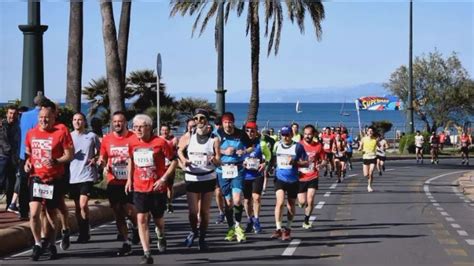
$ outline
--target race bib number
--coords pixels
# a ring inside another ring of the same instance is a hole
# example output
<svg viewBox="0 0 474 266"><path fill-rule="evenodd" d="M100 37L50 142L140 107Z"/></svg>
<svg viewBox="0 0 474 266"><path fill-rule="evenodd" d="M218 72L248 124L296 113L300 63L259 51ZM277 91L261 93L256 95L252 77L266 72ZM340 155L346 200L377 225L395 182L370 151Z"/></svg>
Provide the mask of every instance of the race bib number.
<svg viewBox="0 0 474 266"><path fill-rule="evenodd" d="M54 185L41 184L37 183L33 183L33 197L41 198L45 199L49 199L49 200L53 199Z"/></svg>
<svg viewBox="0 0 474 266"><path fill-rule="evenodd" d="M139 167L149 167L154 166L153 150L151 149L136 149L133 154L134 159L134 163Z"/></svg>
<svg viewBox="0 0 474 266"><path fill-rule="evenodd" d="M189 157L189 161L190 159L191 163L198 167L202 166L206 166L210 163L209 162L207 154L190 154Z"/></svg>
<svg viewBox="0 0 474 266"><path fill-rule="evenodd" d="M127 167L128 166L113 166L112 168L112 172L115 178L121 180L126 180L128 177L127 172L128 174Z"/></svg>
<svg viewBox="0 0 474 266"><path fill-rule="evenodd" d="M249 157L245 159L246 164L246 168L250 170L258 170L260 164L260 160L257 158L251 158Z"/></svg>
<svg viewBox="0 0 474 266"><path fill-rule="evenodd" d="M299 171L304 174L310 173L314 172L315 165L313 161L312 163L310 163L308 167L305 167L299 168Z"/></svg>
<svg viewBox="0 0 474 266"><path fill-rule="evenodd" d="M324 143L323 148L325 150L329 150L330 148L330 144L328 143Z"/></svg>
<svg viewBox="0 0 474 266"><path fill-rule="evenodd" d="M238 167L235 165L223 165L222 168L222 177L225 179L232 179L238 176Z"/></svg>
<svg viewBox="0 0 474 266"><path fill-rule="evenodd" d="M292 168L291 161L291 156L287 155L278 155L277 158L277 164L278 168L283 169L290 169Z"/></svg>

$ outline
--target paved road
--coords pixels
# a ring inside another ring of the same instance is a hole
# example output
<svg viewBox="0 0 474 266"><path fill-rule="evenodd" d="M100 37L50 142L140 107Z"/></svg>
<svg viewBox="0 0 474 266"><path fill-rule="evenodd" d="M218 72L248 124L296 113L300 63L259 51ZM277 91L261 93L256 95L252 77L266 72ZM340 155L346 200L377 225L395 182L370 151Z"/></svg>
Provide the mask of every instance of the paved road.
<svg viewBox="0 0 474 266"><path fill-rule="evenodd" d="M361 164L357 163L353 171L348 172L349 177L341 184L337 184L334 179L321 178L320 187L316 199L316 220L312 231L302 230L301 225L303 216L301 208L296 210L298 215L293 227L293 240L289 242L271 240L269 236L274 228L273 211L274 197L272 192L263 196L263 212L261 216L265 232L259 235L250 234L246 243L227 242L223 240L227 228L223 225L211 225L209 236L210 252L199 253L196 247L188 249L182 243L189 229L185 198L176 199L176 213L166 216L167 228L168 250L166 254L158 254L153 249L155 263L178 264L212 263L257 264L288 264L292 263L346 265L413 265L417 264L442 265L473 265L474 257L474 204L460 194L453 183L462 173L473 168L458 165L459 160L443 160L440 165L417 165L410 161L388 162L386 172L380 177L376 177L374 193L366 193L366 179L361 177ZM87 244L73 244L69 251L60 251L60 259L53 261L40 261L37 263L84 264L120 264L137 263L143 254L140 246L134 246L134 255L126 257L115 257L115 251L121 244L115 240L116 230L114 224L106 224L92 230L92 241ZM29 250L3 259L2 264L11 263L29 263ZM212 218L214 221L216 214L214 210Z"/></svg>

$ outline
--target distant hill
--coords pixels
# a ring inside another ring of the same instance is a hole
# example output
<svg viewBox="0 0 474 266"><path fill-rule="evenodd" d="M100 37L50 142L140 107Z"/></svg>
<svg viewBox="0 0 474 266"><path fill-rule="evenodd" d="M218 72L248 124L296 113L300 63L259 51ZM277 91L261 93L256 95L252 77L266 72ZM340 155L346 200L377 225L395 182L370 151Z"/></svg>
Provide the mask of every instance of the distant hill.
<svg viewBox="0 0 474 266"><path fill-rule="evenodd" d="M362 96L383 96L390 93L382 86L382 83L368 83L359 85L339 87L335 86L314 88L288 89L275 89L269 90L261 89L260 94L260 102L270 103L289 102L295 102L298 100L301 102L325 102L329 103L334 102L338 102L351 101ZM228 89L226 96L226 102L248 102L250 95L250 88L248 91L242 90L234 90ZM204 91L196 92L189 92L173 93L173 96L177 98L188 97L197 97L204 98L211 102L215 102L216 97L214 90L209 90L209 92Z"/></svg>

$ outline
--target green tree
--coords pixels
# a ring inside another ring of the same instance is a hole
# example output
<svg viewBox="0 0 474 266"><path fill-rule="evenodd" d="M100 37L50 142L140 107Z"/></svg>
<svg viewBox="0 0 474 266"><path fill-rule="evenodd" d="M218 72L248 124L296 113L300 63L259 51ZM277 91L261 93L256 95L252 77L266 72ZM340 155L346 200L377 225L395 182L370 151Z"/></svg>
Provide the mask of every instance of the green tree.
<svg viewBox="0 0 474 266"><path fill-rule="evenodd" d="M256 1L233 0L235 1L225 1L225 21L227 22L230 11L232 10L236 11L238 16L242 15L247 3L247 12L246 35L250 34L252 86L248 112L248 121L256 121L257 119L259 104L259 67L260 45L260 36L259 7L261 2L263 5L263 9L265 25L265 32L264 36L268 38L267 57L273 50L276 56L279 50L281 31L283 24L283 10L281 1L277 0ZM170 16L178 14L191 16L196 15L195 23L193 25L193 35L200 22L201 24L200 34L203 33L210 19L217 14L219 0L210 1L202 0L195 1L179 0L172 0ZM305 33L304 21L307 11L312 19L317 39L320 40L322 34L321 23L325 16L323 4L319 1L297 0L292 1L285 1L287 8L288 17L293 24L296 21L301 33ZM209 8L206 13L206 7L210 4ZM215 29L217 30L217 17ZM204 14L204 20L200 21Z"/></svg>
<svg viewBox="0 0 474 266"><path fill-rule="evenodd" d="M470 116L474 114L474 83L470 78L468 73L461 63L456 53L453 52L449 57L444 58L442 54L436 50L427 55L423 55L415 58L413 65L414 95L413 100L414 111L418 118L424 122L427 131L435 130L439 127L443 127L450 123L459 126L465 124ZM402 64L392 75L389 80L384 86L401 99L407 107L408 89L408 68Z"/></svg>
<svg viewBox="0 0 474 266"><path fill-rule="evenodd" d="M384 134L389 131L390 131L393 125L390 121L384 120L380 121L372 121L371 126L372 127L375 129L378 134Z"/></svg>

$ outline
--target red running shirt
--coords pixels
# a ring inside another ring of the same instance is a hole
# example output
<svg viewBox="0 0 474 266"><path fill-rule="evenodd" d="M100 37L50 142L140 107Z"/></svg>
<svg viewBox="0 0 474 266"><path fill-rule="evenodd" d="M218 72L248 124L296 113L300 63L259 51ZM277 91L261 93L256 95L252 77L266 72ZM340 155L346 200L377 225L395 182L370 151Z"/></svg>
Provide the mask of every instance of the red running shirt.
<svg viewBox="0 0 474 266"><path fill-rule="evenodd" d="M26 153L29 154L29 158L32 165L32 172L30 173L30 177L37 176L44 182L49 182L53 180L62 178L65 172L64 164L59 164L48 167L44 164L47 160L56 159L61 157L66 149L73 149L73 144L72 139L62 130L57 128L56 125L52 130L46 131L41 131L38 126L28 131L25 139Z"/></svg>
<svg viewBox="0 0 474 266"><path fill-rule="evenodd" d="M153 184L162 177L166 173L165 162L165 158L171 161L174 155L168 143L163 138L152 136L148 143L142 140L136 139L132 142L131 146L133 163L133 181L134 191L145 193L153 192ZM166 186L161 186L157 192L166 192Z"/></svg>
<svg viewBox="0 0 474 266"><path fill-rule="evenodd" d="M321 137L322 142L324 151L327 153L331 153L332 151L332 146L335 138L333 134L329 134L323 133Z"/></svg>
<svg viewBox="0 0 474 266"><path fill-rule="evenodd" d="M321 143L313 141L310 145L303 140L299 142L304 148L308 157L309 166L304 168L299 168L299 180L303 182L310 181L319 177L319 172L316 165L326 158L326 154Z"/></svg>
<svg viewBox="0 0 474 266"><path fill-rule="evenodd" d="M134 141L136 141L136 137L134 133L129 131L125 136L118 136L113 132L108 134L103 138L101 146L100 154L103 158L107 158L107 168L108 166L107 180L108 184L115 185L125 185L127 181L128 173L127 166L127 161L131 156L130 144Z"/></svg>

